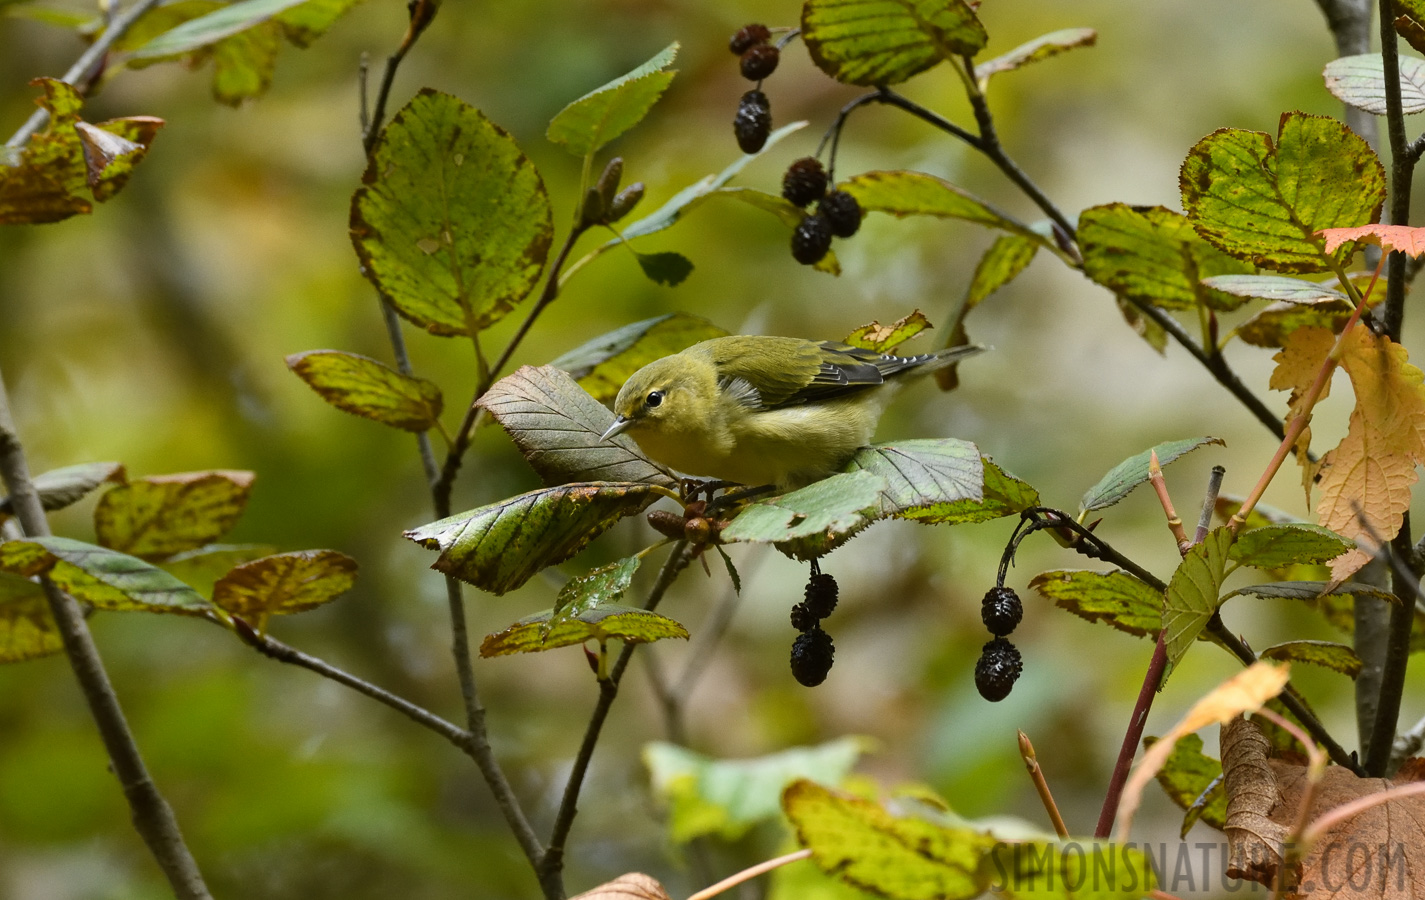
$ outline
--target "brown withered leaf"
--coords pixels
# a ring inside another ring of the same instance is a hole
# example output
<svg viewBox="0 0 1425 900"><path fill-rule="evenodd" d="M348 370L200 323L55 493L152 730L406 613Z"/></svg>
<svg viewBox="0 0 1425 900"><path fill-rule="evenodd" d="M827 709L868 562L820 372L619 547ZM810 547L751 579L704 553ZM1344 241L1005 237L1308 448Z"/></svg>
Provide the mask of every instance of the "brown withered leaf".
<svg viewBox="0 0 1425 900"><path fill-rule="evenodd" d="M1271 877L1281 862L1280 846L1287 836L1288 828L1270 819L1269 815L1278 800L1274 777L1267 760L1272 745L1258 727L1239 716L1222 724L1220 740L1223 758L1223 771L1228 804L1224 827L1231 848L1227 871L1228 877L1271 883Z"/></svg>
<svg viewBox="0 0 1425 900"><path fill-rule="evenodd" d="M672 900L664 887L656 879L641 873L628 873L613 880L576 896L570 900Z"/></svg>

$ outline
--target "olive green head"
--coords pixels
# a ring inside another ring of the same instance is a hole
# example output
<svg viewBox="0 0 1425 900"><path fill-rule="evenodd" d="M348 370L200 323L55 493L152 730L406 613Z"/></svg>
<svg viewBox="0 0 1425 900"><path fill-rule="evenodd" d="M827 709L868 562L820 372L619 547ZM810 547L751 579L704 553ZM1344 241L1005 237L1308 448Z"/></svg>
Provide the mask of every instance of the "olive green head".
<svg viewBox="0 0 1425 900"><path fill-rule="evenodd" d="M683 431L684 420L698 415L699 400L706 392L705 387L715 387L715 378L700 378L702 366L685 354L676 354L652 362L630 376L621 389L614 403L615 422L602 436L606 439L630 429L652 429L669 428Z"/></svg>

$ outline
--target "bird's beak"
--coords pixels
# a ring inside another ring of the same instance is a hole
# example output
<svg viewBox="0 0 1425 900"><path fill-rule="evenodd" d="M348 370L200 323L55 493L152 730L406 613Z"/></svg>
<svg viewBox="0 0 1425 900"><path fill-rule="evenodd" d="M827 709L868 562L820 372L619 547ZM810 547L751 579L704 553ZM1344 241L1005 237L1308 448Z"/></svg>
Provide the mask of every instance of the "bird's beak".
<svg viewBox="0 0 1425 900"><path fill-rule="evenodd" d="M606 441L625 432L633 424L633 420L619 414L615 419L609 428L601 435L601 439Z"/></svg>

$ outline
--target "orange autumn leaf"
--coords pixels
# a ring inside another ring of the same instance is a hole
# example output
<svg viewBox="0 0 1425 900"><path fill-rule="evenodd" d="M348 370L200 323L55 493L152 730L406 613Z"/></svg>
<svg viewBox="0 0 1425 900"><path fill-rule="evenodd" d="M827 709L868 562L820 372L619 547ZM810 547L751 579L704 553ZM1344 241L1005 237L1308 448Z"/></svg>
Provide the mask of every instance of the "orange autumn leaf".
<svg viewBox="0 0 1425 900"><path fill-rule="evenodd" d="M1425 228L1396 225L1371 224L1357 227L1323 229L1316 233L1325 238L1325 251L1328 255L1347 242L1354 241L1377 244L1387 251L1400 251L1412 256L1418 256L1425 252Z"/></svg>
<svg viewBox="0 0 1425 900"><path fill-rule="evenodd" d="M1270 378L1269 387L1275 390L1290 390L1289 408L1284 422L1288 423L1302 412L1301 406L1309 389L1334 345L1336 337L1329 329L1318 327L1298 328L1287 336L1281 350L1273 357L1277 365ZM1307 456L1311 438L1311 430L1309 424L1303 430L1294 447L1296 458L1303 468L1303 484L1309 504L1311 484L1316 470ZM1331 390L1329 379L1320 393L1318 402L1326 398Z"/></svg>
<svg viewBox="0 0 1425 900"><path fill-rule="evenodd" d="M1397 535L1410 504L1412 486L1417 480L1415 466L1425 460L1425 373L1408 362L1405 348L1359 324L1342 341L1341 364L1350 377L1357 397L1346 438L1322 459L1319 484L1322 496L1317 508L1320 524L1346 537L1372 543L1371 533L1386 541ZM1371 559L1369 553L1357 548L1331 561L1333 579L1343 580Z"/></svg>

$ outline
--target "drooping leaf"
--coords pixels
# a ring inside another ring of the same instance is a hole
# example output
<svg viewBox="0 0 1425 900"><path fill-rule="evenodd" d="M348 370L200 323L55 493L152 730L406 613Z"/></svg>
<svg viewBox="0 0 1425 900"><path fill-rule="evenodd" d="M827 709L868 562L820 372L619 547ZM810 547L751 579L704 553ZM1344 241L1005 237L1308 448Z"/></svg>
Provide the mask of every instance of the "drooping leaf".
<svg viewBox="0 0 1425 900"><path fill-rule="evenodd" d="M1294 564L1317 564L1326 562L1353 548L1354 544L1325 528L1304 523L1296 524L1275 524L1242 532L1229 553L1230 558L1240 563L1262 569L1273 569Z"/></svg>
<svg viewBox="0 0 1425 900"><path fill-rule="evenodd" d="M193 589L162 570L136 557L94 545L61 537L46 537L12 541L0 545L0 570L27 577L46 573L54 584L80 601L101 610L201 614L212 608L210 604Z"/></svg>
<svg viewBox="0 0 1425 900"><path fill-rule="evenodd" d="M1201 543L1194 545L1184 557L1169 583L1164 605L1162 623L1169 667L1164 676L1164 680L1186 653L1219 607L1228 556L1233 540L1233 533L1225 527L1212 530Z"/></svg>
<svg viewBox="0 0 1425 900"><path fill-rule="evenodd" d="M675 42L635 69L566 106L550 123L547 133L548 140L563 146L577 157L595 152L640 122L669 86L675 73L668 70L680 46Z"/></svg>
<svg viewBox="0 0 1425 900"><path fill-rule="evenodd" d="M637 322L597 337L552 361L548 365L568 372L584 390L601 403L610 403L628 377L647 363L681 351L701 341L728 335L727 331L698 316L677 312Z"/></svg>
<svg viewBox="0 0 1425 900"><path fill-rule="evenodd" d="M13 663L41 657L60 652L64 647L42 587L37 583L20 576L0 571L0 663Z"/></svg>
<svg viewBox="0 0 1425 900"><path fill-rule="evenodd" d="M1161 356L1165 354L1168 338L1164 328L1127 299L1120 295L1115 295L1116 304L1126 323L1153 349Z"/></svg>
<svg viewBox="0 0 1425 900"><path fill-rule="evenodd" d="M1179 175L1184 208L1200 234L1228 254L1280 272L1312 272L1330 269L1333 260L1324 252L1324 240L1315 233L1325 228L1359 226L1377 219L1387 191L1383 167L1367 143L1335 119L1290 112L1282 115L1276 143L1266 134L1235 129L1220 129L1202 140L1190 150ZM1341 250L1333 258L1344 261L1346 251Z"/></svg>
<svg viewBox="0 0 1425 900"><path fill-rule="evenodd" d="M1199 820L1216 829L1222 830L1226 820L1227 799L1222 778L1222 766L1220 760L1204 755L1202 738L1194 733L1182 737L1156 777L1165 794L1177 805L1187 812L1180 834L1184 839L1192 824ZM1158 739L1151 737L1144 740L1150 746Z"/></svg>
<svg viewBox="0 0 1425 900"><path fill-rule="evenodd" d="M998 842L980 867L991 880L995 894L1008 900L1079 900L1090 895L1097 900L1133 900L1152 895L1157 882L1150 860L1143 848L1107 841L1076 841L1065 838L1062 842L1048 841Z"/></svg>
<svg viewBox="0 0 1425 900"><path fill-rule="evenodd" d="M356 354L333 350L316 350L290 355L285 360L288 367L324 399L338 409L401 429L419 433L436 426L443 407L443 398L439 387L431 381L402 373L374 359Z"/></svg>
<svg viewBox="0 0 1425 900"><path fill-rule="evenodd" d="M865 212L885 212L900 218L916 215L961 219L977 224L1010 232L1042 245L1044 237L1010 218L962 189L936 176L914 171L872 171L857 175L843 183L839 188L853 195Z"/></svg>
<svg viewBox="0 0 1425 900"><path fill-rule="evenodd" d="M1381 53L1371 53L1337 58L1327 63L1323 73L1327 90L1343 103L1376 115L1385 116L1387 112L1384 65ZM1402 111L1407 115L1425 111L1425 61L1404 55L1397 57Z"/></svg>
<svg viewBox="0 0 1425 900"><path fill-rule="evenodd" d="M1425 52L1425 21L1425 7L1420 0L1395 0L1393 25L1397 34L1408 42L1410 46L1418 51Z"/></svg>
<svg viewBox="0 0 1425 900"><path fill-rule="evenodd" d="M987 33L966 0L807 0L802 5L801 36L815 64L827 74L844 83L859 85L888 85L902 82L945 59L977 53L987 42Z"/></svg>
<svg viewBox="0 0 1425 900"><path fill-rule="evenodd" d="M1033 259L1041 245L1040 241L1030 239L1018 234L1009 234L998 237L982 257L977 265L967 292L966 307L972 308L1017 277Z"/></svg>
<svg viewBox="0 0 1425 900"><path fill-rule="evenodd" d="M1312 303L1299 303L1280 301L1271 304L1238 326L1234 331L1243 341L1254 346L1278 348L1285 347L1291 335L1300 329L1317 328L1338 334L1352 314L1353 308L1348 300L1331 298Z"/></svg>
<svg viewBox="0 0 1425 900"><path fill-rule="evenodd" d="M203 16L192 19L157 36L132 52L133 57L139 59L154 59L178 55L211 45L261 24L279 13L301 4L305 0L240 0Z"/></svg>
<svg viewBox="0 0 1425 900"><path fill-rule="evenodd" d="M651 254L638 253L634 254L645 276L655 283L671 287L682 283L694 269L693 263L685 256L679 253L670 251Z"/></svg>
<svg viewBox="0 0 1425 900"><path fill-rule="evenodd" d="M967 900L980 895L989 885L990 873L980 873L980 863L998 839L965 827L946 827L923 819L893 816L877 803L827 789L810 781L796 780L782 794L783 809L796 831L799 843L812 850L812 859L819 867L853 886L899 900Z"/></svg>
<svg viewBox="0 0 1425 900"><path fill-rule="evenodd" d="M641 755L650 775L653 792L669 809L668 818L669 838L678 845L702 836L711 834L725 841L738 841L756 824L779 816L781 792L794 780L807 779L826 784L838 784L848 775L868 746L866 738L844 737L819 746L795 748L751 759L715 759L670 743L654 742L645 745Z"/></svg>
<svg viewBox="0 0 1425 900"><path fill-rule="evenodd" d="M342 16L362 0L306 0L296 6L288 8L274 16L274 20L280 24L288 40L299 47L306 48L322 35Z"/></svg>
<svg viewBox="0 0 1425 900"><path fill-rule="evenodd" d="M983 86L996 74L1021 68L1028 64L1050 58L1078 47L1094 46L1098 34L1093 28L1069 28L1048 33L1018 46L1007 52L975 66L975 78Z"/></svg>
<svg viewBox="0 0 1425 900"><path fill-rule="evenodd" d="M228 613L242 617L263 633L270 616L296 613L327 604L354 586L358 564L349 556L333 550L307 550L272 555L238 565L217 581L213 588L213 603Z"/></svg>
<svg viewBox="0 0 1425 900"><path fill-rule="evenodd" d="M190 586L206 599L211 600L214 584L223 576L238 565L275 554L277 549L269 545L255 544L209 544L197 549L174 555L159 563L160 568Z"/></svg>
<svg viewBox="0 0 1425 900"><path fill-rule="evenodd" d="M1125 460L1114 467L1094 486L1085 494L1080 503L1080 512L1088 512L1109 507L1124 499L1134 488L1148 480L1151 457L1156 452L1160 466L1165 466L1191 451L1209 444L1225 445L1224 440L1213 437L1201 437L1162 443Z"/></svg>
<svg viewBox="0 0 1425 900"><path fill-rule="evenodd" d="M1162 627L1163 595L1132 575L1122 571L1099 572L1078 570L1053 570L1044 572L1031 579L1028 586L1055 602L1057 606L1091 622L1103 622L1116 629L1135 636L1155 638Z"/></svg>
<svg viewBox="0 0 1425 900"><path fill-rule="evenodd" d="M569 580L560 591L544 627L547 633L569 618L574 618L586 611L619 600L631 584L633 576L640 566L641 557L631 556Z"/></svg>
<svg viewBox="0 0 1425 900"><path fill-rule="evenodd" d="M1330 669L1354 679L1360 673L1363 663L1351 647L1339 643L1310 640L1300 640L1281 643L1263 649L1259 654L1260 658L1315 665Z"/></svg>
<svg viewBox="0 0 1425 900"><path fill-rule="evenodd" d="M600 437L614 422L613 414L581 389L566 372L551 365L539 367L525 366L498 382L477 402L503 427L544 482L549 486L581 481L641 482L675 488L677 479L645 457L631 438L623 434L606 441Z"/></svg>
<svg viewBox="0 0 1425 900"><path fill-rule="evenodd" d="M859 450L846 468L847 472L869 472L882 479L885 485L881 492L877 516L893 516L936 524L946 509L963 501L975 503L985 500L986 467L974 443L953 439L920 439L881 444Z"/></svg>
<svg viewBox="0 0 1425 900"><path fill-rule="evenodd" d="M917 309L911 313L887 325L882 325L878 320L859 327L846 336L842 342L848 345L881 353L892 353L896 347L924 331L933 327L921 311Z"/></svg>
<svg viewBox="0 0 1425 900"><path fill-rule="evenodd" d="M1089 277L1117 293L1168 310L1190 310L1202 306L1226 311L1241 305L1239 297L1219 292L1201 282L1205 276L1251 274L1253 267L1218 250L1197 234L1186 217L1162 207L1132 207L1119 202L1087 209L1080 216L1078 237L1084 260L1084 271Z"/></svg>
<svg viewBox="0 0 1425 900"><path fill-rule="evenodd" d="M368 278L402 315L437 335L474 335L500 319L530 292L543 268L553 234L551 205L539 173L509 135L480 112L451 95L424 88L384 129L351 205L352 240Z"/></svg>
<svg viewBox="0 0 1425 900"><path fill-rule="evenodd" d="M274 21L265 21L217 43L211 49L214 66L212 88L214 99L231 106L239 106L244 101L265 94L271 84L283 35L282 27Z"/></svg>
<svg viewBox="0 0 1425 900"><path fill-rule="evenodd" d="M615 603L607 603L564 619L546 632L546 625L553 611L547 611L526 617L502 631L487 636L480 645L480 657L485 658L516 653L537 652L585 643L591 640L601 642L616 638L627 643L646 643L666 639L688 639L687 629L676 621L656 613Z"/></svg>
<svg viewBox="0 0 1425 900"><path fill-rule="evenodd" d="M801 558L811 558L820 553L800 551L793 542L806 538L829 540L853 534L873 522L883 492L887 489L886 480L871 472L851 471L827 478L790 493L749 504L722 532L722 540L780 544Z"/></svg>
<svg viewBox="0 0 1425 900"><path fill-rule="evenodd" d="M648 484L597 482L564 485L536 490L406 531L405 537L441 554L432 567L499 596L520 586L544 568L570 558L623 517L637 513L664 494Z"/></svg>
<svg viewBox="0 0 1425 900"><path fill-rule="evenodd" d="M126 477L124 466L116 462L100 462L74 465L48 471L33 477L33 485L40 498L43 510L52 511L64 508L78 501L105 482L122 483ZM0 498L0 516L13 514L11 497Z"/></svg>
<svg viewBox="0 0 1425 900"><path fill-rule="evenodd" d="M144 558L155 559L194 549L217 540L234 526L246 506L254 477L253 473L245 471L208 471L148 477L134 480L104 493L95 509L94 522L98 542L105 547Z"/></svg>

